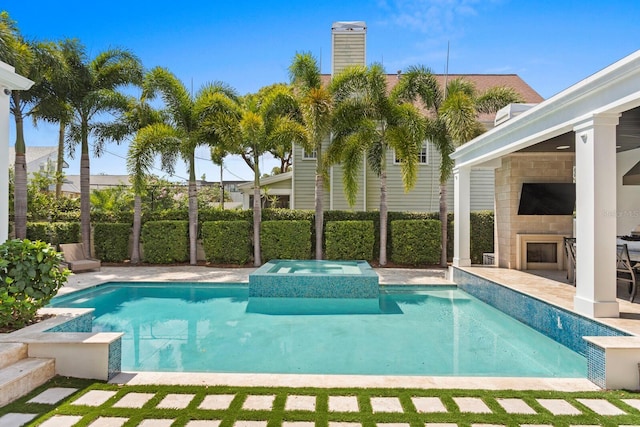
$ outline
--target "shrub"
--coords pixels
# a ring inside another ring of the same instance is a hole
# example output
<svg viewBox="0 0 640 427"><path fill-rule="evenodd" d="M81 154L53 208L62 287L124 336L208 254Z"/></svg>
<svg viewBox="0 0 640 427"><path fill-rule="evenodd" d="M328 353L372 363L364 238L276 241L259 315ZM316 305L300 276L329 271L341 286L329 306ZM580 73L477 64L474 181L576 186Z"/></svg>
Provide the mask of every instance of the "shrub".
<svg viewBox="0 0 640 427"><path fill-rule="evenodd" d="M373 259L374 237L374 225L373 221L332 221L327 223L325 233L326 258L337 260L349 260L351 259L371 261Z"/></svg>
<svg viewBox="0 0 640 427"><path fill-rule="evenodd" d="M189 250L188 221L149 221L143 225L141 235L142 245L144 256L144 260L151 263L162 264L177 262L186 262L189 258Z"/></svg>
<svg viewBox="0 0 640 427"><path fill-rule="evenodd" d="M470 214L470 231L471 235L470 242L470 250L471 262L477 264L482 264L482 254L486 252L494 252L494 213L491 211L477 211Z"/></svg>
<svg viewBox="0 0 640 427"><path fill-rule="evenodd" d="M437 220L396 220L391 222L391 234L393 242L392 251L392 261L399 264L418 265L439 263L441 251L441 223Z"/></svg>
<svg viewBox="0 0 640 427"><path fill-rule="evenodd" d="M80 223L76 222L27 222L27 238L30 240L40 240L56 246L61 243L75 243L80 241Z"/></svg>
<svg viewBox="0 0 640 427"><path fill-rule="evenodd" d="M129 241L131 230L131 225L126 223L97 223L94 227L94 242L95 254L98 259L107 262L121 262L129 258Z"/></svg>
<svg viewBox="0 0 640 427"><path fill-rule="evenodd" d="M202 223L202 236L204 249L207 260L212 262L223 263L245 264L251 259L251 225L249 221L243 220L235 220L233 221L210 221Z"/></svg>
<svg viewBox="0 0 640 427"><path fill-rule="evenodd" d="M311 259L311 222L307 220L280 220L278 221L263 221L261 229L261 248L263 260L268 261L272 259Z"/></svg>
<svg viewBox="0 0 640 427"><path fill-rule="evenodd" d="M67 280L68 270L59 268L62 257L50 244L40 241L32 242L28 240L11 240L0 245L0 328L20 328L33 322L37 313L37 310L46 305Z"/></svg>

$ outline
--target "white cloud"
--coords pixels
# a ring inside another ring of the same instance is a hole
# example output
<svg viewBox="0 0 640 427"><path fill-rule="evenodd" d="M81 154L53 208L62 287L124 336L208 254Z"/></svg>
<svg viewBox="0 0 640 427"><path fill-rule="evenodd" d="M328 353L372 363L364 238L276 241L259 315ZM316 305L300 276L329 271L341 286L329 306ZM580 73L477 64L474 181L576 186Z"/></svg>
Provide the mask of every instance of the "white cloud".
<svg viewBox="0 0 640 427"><path fill-rule="evenodd" d="M478 15L483 6L487 4L488 0L385 0L377 3L387 17L384 23L389 26L398 27L408 30L432 34L458 33L462 31L461 27L463 18ZM489 0L490 4L496 0Z"/></svg>

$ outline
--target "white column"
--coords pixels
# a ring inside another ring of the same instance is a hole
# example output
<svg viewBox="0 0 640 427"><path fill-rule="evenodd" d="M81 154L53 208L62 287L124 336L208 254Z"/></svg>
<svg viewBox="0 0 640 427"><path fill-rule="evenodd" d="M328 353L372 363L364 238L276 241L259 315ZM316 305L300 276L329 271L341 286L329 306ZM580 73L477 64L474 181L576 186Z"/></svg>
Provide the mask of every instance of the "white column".
<svg viewBox="0 0 640 427"><path fill-rule="evenodd" d="M9 197L8 173L9 167L9 123L10 117L9 102L9 96L5 94L5 87L0 87L0 243L4 243L8 239Z"/></svg>
<svg viewBox="0 0 640 427"><path fill-rule="evenodd" d="M574 309L581 314L593 317L619 317L619 307L616 298L616 158L616 129L619 119L619 114L602 114L594 116L575 126L576 164L576 236L577 240L576 267L576 294L574 300Z"/></svg>
<svg viewBox="0 0 640 427"><path fill-rule="evenodd" d="M471 266L470 251L470 167L459 167L454 169L453 173L454 183L454 252L453 265L459 267Z"/></svg>

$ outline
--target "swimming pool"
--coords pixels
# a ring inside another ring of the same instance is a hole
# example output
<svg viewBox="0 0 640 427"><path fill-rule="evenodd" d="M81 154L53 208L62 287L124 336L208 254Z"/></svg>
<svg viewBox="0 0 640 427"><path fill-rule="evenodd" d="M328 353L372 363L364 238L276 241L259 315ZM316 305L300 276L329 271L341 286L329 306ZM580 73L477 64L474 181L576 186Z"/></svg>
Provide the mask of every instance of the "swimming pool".
<svg viewBox="0 0 640 427"><path fill-rule="evenodd" d="M379 313L344 314L344 302L335 310L330 301L311 298L270 298L266 310L252 311L247 284L111 283L53 299L50 305L60 307L95 307L93 331L122 331L122 369L126 371L219 372L402 375L561 377L586 377L587 367L585 358L455 287L408 287L386 286L380 288Z"/></svg>

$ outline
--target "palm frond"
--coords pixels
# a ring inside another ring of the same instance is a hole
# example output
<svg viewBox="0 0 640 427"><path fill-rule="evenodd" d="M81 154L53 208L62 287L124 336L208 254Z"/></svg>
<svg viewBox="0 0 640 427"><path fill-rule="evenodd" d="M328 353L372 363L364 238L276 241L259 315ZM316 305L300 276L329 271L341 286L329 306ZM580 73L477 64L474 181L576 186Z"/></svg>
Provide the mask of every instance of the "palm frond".
<svg viewBox="0 0 640 427"><path fill-rule="evenodd" d="M296 53L289 70L290 79L293 84L301 89L303 93L305 93L312 89L318 89L321 85L320 69L315 57L310 52L304 52L302 53Z"/></svg>
<svg viewBox="0 0 640 427"><path fill-rule="evenodd" d="M402 73L399 82L392 90L391 97L399 101L408 102L420 101L426 109L437 109L440 105L442 101L442 91L435 77L430 69L421 65L409 67L406 71Z"/></svg>
<svg viewBox="0 0 640 427"><path fill-rule="evenodd" d="M517 103L524 102L523 97L511 87L503 86L497 86L488 89L476 98L476 109L481 113L495 113L500 109L511 103Z"/></svg>

